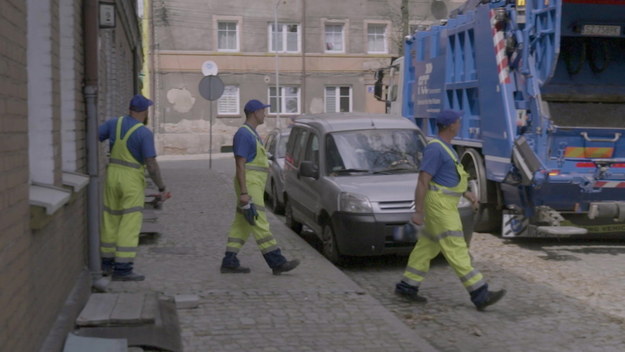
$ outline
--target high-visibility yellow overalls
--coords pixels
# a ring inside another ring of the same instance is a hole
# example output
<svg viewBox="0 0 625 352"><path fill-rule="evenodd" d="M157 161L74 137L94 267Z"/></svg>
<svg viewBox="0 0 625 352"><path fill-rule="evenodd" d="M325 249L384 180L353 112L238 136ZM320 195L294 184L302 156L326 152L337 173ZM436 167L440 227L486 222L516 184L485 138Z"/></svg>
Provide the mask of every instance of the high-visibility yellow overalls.
<svg viewBox="0 0 625 352"><path fill-rule="evenodd" d="M420 233L418 242L410 255L402 281L414 287L418 287L429 270L431 260L441 252L462 282L467 291L471 292L485 285L486 283L481 273L473 268L466 243L464 239L462 225L458 209L458 201L467 188L468 178L467 174L455 155L444 143L437 139L433 139L428 143L440 143L454 161L460 180L455 187L446 187L431 181L425 197L425 227Z"/></svg>
<svg viewBox="0 0 625 352"><path fill-rule="evenodd" d="M113 258L116 263L133 263L136 254L143 217L144 195L145 185L144 166L138 163L127 148L127 142L132 134L144 124L138 123L128 130L123 139L121 134L122 124L124 117L120 117L117 121L115 139L112 149L109 164L107 168L107 176L104 197L104 208L101 232L101 256L103 260L109 260Z"/></svg>
<svg viewBox="0 0 625 352"><path fill-rule="evenodd" d="M250 162L246 163L245 168L245 175L247 192L255 205L258 212L258 217L253 226L248 223L239 209L239 201L240 187L235 174L234 185L236 196L236 207L237 211L229 232L226 251L233 253L238 253L247 240L250 233L252 233L260 250L264 255L275 250L279 249L276 241L269 229L269 225L266 215L266 210L264 206L264 190L267 178L269 164L265 148L256 137L256 157ZM256 133L249 126L244 125L255 137ZM280 258L280 265L284 260Z"/></svg>

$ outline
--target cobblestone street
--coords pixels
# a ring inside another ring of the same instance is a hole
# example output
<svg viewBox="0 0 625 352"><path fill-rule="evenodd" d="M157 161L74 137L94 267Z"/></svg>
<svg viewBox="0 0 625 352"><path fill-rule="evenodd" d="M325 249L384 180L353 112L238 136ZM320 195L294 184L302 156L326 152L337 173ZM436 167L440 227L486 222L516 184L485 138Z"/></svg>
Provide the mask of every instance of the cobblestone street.
<svg viewBox="0 0 625 352"><path fill-rule="evenodd" d="M441 257L436 260L420 292L430 300L426 305L417 305L405 302L392 294L393 285L401 277L406 259L397 257L355 259L343 269L351 278L412 328L418 330L432 345L444 351L623 351L625 344L623 333L625 318L621 295L625 286L622 279L625 269L621 264L625 253L625 244L621 242L589 242L566 240L548 240L528 239L520 241L508 241L492 235L476 233L471 245L476 267L483 272L493 288L505 287L509 292L504 299L484 313L477 312L471 304L466 293L450 268Z"/></svg>
<svg viewBox="0 0 625 352"><path fill-rule="evenodd" d="M365 291L433 346L444 351L624 351L625 308L620 297L625 288L625 282L617 278L625 277L625 268L622 263L625 252L625 241L596 241L541 239L506 240L492 234L476 233L473 238L471 249L476 268L482 271L493 289L505 288L509 291L502 301L483 312L476 311L462 285L441 256L435 260L420 293L429 299L428 304L420 305L404 301L393 294L394 284L401 278L407 258L391 256L381 257L353 258L340 269ZM218 161L217 168L225 178L231 171L230 160ZM306 232L301 235L312 247L319 249L319 243L314 234ZM281 223L285 222L283 216L274 216ZM279 231L291 231L285 228Z"/></svg>

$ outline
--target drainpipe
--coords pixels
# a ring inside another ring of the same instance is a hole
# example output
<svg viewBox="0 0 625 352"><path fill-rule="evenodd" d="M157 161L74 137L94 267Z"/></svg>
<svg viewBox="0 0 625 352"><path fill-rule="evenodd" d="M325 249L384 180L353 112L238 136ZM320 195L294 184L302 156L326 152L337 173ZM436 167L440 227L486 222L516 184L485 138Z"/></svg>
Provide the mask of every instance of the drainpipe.
<svg viewBox="0 0 625 352"><path fill-rule="evenodd" d="M99 237L100 225L100 191L98 141L98 123L97 102L98 80L98 5L99 1L93 0L83 1L84 48L85 68L85 84L83 92L86 108L87 167L90 180L87 195L87 204L89 269L93 273L100 273Z"/></svg>
<svg viewBox="0 0 625 352"><path fill-rule="evenodd" d="M301 72L301 81L302 109L301 113L308 113L307 107L306 88L307 77L306 66L306 40L307 36L306 29L306 0L302 0L302 10L301 14L302 32L302 45L301 52L302 58L301 63L302 67Z"/></svg>

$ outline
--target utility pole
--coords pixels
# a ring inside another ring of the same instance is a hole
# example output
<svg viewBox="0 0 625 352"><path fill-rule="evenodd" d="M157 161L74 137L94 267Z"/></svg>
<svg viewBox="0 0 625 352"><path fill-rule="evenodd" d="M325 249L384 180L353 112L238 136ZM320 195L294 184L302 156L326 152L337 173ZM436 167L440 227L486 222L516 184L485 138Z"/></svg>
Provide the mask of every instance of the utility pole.
<svg viewBox="0 0 625 352"><path fill-rule="evenodd" d="M275 5L274 12L274 38L275 60L275 70L276 92L276 127L281 128L280 119L281 99L279 79L279 59L278 40L281 40L278 35L278 18L277 14L279 5L282 0L277 0ZM283 44L286 45L286 43Z"/></svg>
<svg viewBox="0 0 625 352"><path fill-rule="evenodd" d="M402 55L403 53L403 45L404 39L408 34L409 36L409 0L402 0L401 9L401 23L402 27L401 38L399 48L399 54Z"/></svg>

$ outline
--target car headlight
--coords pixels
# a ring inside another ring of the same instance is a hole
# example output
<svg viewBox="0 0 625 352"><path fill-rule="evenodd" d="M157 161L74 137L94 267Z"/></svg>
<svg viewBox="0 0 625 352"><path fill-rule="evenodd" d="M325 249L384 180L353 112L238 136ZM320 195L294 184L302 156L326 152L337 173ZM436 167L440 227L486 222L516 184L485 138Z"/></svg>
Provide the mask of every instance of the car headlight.
<svg viewBox="0 0 625 352"><path fill-rule="evenodd" d="M370 202L367 197L363 195L351 193L344 192L339 195L339 211L353 213L372 213L372 207Z"/></svg>

